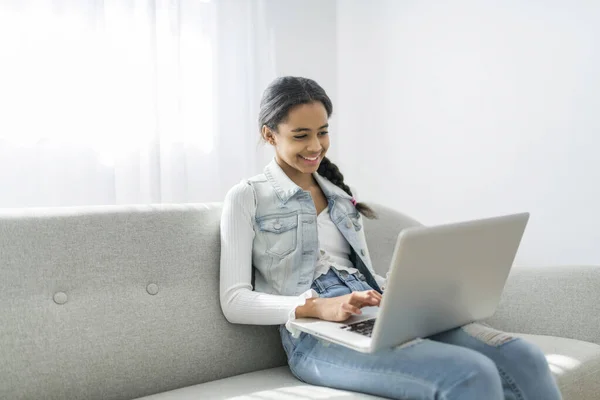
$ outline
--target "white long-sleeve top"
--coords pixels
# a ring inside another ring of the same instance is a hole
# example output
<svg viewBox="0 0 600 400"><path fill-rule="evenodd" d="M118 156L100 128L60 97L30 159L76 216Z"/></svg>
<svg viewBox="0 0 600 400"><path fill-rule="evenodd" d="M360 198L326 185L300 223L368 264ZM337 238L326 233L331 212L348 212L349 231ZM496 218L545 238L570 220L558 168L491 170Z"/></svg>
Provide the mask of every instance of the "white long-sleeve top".
<svg viewBox="0 0 600 400"><path fill-rule="evenodd" d="M332 221L329 214L329 207L326 207L317 217L317 226L320 249L319 256L315 269L313 280L328 272L330 268L334 267L338 270L345 270L351 274L358 271L350 259L351 249L350 245Z"/></svg>
<svg viewBox="0 0 600 400"><path fill-rule="evenodd" d="M298 296L275 295L254 291L251 283L252 275L252 248L254 237L253 221L255 217L256 206L253 193L239 184L231 190L227 195L224 202L221 223L221 242L220 297L222 309L226 318L233 323L264 325L272 325L287 324L291 320L295 319L295 309L304 304L307 298L318 297L317 293L311 289ZM322 252L321 261L328 259L332 253L339 257L344 257L343 251L336 233L343 237L332 223L337 232L330 231L331 226L325 220L318 229L319 241ZM377 276L377 282L383 282L384 278ZM329 269L320 268L321 273Z"/></svg>

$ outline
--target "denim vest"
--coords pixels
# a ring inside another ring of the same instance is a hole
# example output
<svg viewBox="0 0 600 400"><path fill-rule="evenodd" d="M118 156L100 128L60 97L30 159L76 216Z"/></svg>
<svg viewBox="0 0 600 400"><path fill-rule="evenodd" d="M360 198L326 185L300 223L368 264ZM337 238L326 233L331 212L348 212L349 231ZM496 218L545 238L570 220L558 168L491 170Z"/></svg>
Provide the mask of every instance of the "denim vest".
<svg viewBox="0 0 600 400"><path fill-rule="evenodd" d="M253 188L256 202L256 211L253 223L255 235L253 242L252 260L254 269L254 290L266 293L291 296L298 295L310 289L320 248L317 227L317 212L309 191L304 191L289 178L274 159L264 170L264 173L249 179L248 184ZM382 292L374 278L374 274L362 225L362 218L352 203L349 195L325 178L315 172L314 177L327 199L331 219L351 246L351 260L370 286L378 292Z"/></svg>

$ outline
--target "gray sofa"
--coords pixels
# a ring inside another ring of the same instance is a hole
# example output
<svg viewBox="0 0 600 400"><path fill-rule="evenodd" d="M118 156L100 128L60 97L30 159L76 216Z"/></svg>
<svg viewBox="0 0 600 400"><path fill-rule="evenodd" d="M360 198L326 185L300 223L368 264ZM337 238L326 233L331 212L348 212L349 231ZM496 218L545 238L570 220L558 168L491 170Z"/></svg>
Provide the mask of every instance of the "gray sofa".
<svg viewBox="0 0 600 400"><path fill-rule="evenodd" d="M219 302L219 204L187 204L179 205L101 206L96 207L0 210L0 399L143 399L152 400L231 399L366 399L375 397L307 385L294 378L287 368L276 328L271 326L245 326L229 324L222 315ZM538 344L546 353L558 380L565 399L600 400L600 267L573 267L515 268L510 277L499 311L488 323L503 330L514 332ZM400 230L417 222L383 207L375 207L381 215L379 220L365 223L374 265L383 269L388 265L395 239Z"/></svg>

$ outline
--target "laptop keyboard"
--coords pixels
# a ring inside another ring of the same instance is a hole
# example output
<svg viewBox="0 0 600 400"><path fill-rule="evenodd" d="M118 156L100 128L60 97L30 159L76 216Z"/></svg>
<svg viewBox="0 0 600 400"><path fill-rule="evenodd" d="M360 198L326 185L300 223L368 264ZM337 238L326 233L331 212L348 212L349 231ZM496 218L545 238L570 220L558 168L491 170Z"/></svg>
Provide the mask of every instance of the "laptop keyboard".
<svg viewBox="0 0 600 400"><path fill-rule="evenodd" d="M341 328L348 331L353 332L369 337L371 337L375 321L375 318L342 326Z"/></svg>

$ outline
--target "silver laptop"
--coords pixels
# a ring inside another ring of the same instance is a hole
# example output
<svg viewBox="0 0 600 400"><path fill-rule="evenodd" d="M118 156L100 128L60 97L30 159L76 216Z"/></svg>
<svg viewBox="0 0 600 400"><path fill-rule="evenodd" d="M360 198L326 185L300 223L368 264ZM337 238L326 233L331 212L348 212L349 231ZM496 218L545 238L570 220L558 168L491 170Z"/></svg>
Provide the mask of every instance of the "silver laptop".
<svg viewBox="0 0 600 400"><path fill-rule="evenodd" d="M364 307L361 315L354 315L342 323L331 322L308 318L298 319L291 323L295 328L326 340L363 352L369 353L403 344L418 338L423 338L476 321L491 317L495 312L529 218L529 212L436 226L407 228L399 234L390 266L390 274L380 307Z"/></svg>

